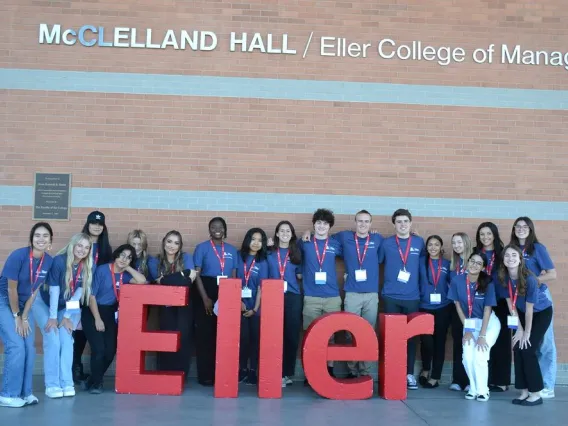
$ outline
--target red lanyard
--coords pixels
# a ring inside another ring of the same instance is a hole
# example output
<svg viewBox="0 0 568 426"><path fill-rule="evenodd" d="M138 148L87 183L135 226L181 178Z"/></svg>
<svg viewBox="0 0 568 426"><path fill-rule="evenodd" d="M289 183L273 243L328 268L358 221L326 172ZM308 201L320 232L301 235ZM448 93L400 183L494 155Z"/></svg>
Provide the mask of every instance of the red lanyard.
<svg viewBox="0 0 568 426"><path fill-rule="evenodd" d="M41 268L44 260L45 252L42 256L39 263L38 267L36 271L35 279L34 280L33 271L33 249L30 249L29 258L30 279L30 283L32 288L32 293L34 290L35 284L37 283L39 276L41 272Z"/></svg>
<svg viewBox="0 0 568 426"><path fill-rule="evenodd" d="M517 287L516 285L514 297L513 295L512 288L512 282L510 278L509 281L508 285L509 295L512 302L512 307L513 311L516 311L516 304L518 296L518 285Z"/></svg>
<svg viewBox="0 0 568 426"><path fill-rule="evenodd" d="M251 263L250 267L247 272L247 267L246 262L247 261L243 262L244 269L245 285L248 289L248 284L253 268L255 264L256 259L253 259L253 260Z"/></svg>
<svg viewBox="0 0 568 426"><path fill-rule="evenodd" d="M464 263L462 258L460 256L458 264L456 270L457 268L457 274L460 275L464 274L465 272L465 263Z"/></svg>
<svg viewBox="0 0 568 426"><path fill-rule="evenodd" d="M490 262L489 263L486 269L488 274L491 275L495 259L495 251L493 251ZM484 247L482 250L483 253L486 253L486 251Z"/></svg>
<svg viewBox="0 0 568 426"><path fill-rule="evenodd" d="M211 239L210 243L212 247L215 254L219 261L221 269L221 275L224 275L225 258L224 257L224 242L221 242L221 254L220 256L218 252L215 245Z"/></svg>
<svg viewBox="0 0 568 426"><path fill-rule="evenodd" d="M284 259L284 261L282 264L281 259L280 250L278 249L277 251L278 263L280 275L281 279L284 279L285 270L289 257L289 250L287 250L286 255Z"/></svg>
<svg viewBox="0 0 568 426"><path fill-rule="evenodd" d="M78 280L81 274L83 262L79 263L76 273L75 278L70 280L71 290L71 296L73 296L74 295Z"/></svg>
<svg viewBox="0 0 568 426"><path fill-rule="evenodd" d="M317 241L314 237L314 244L316 255L320 268L320 272L321 272L325 258L326 254L326 249L327 251L329 238L330 237L326 238L324 246L323 255L320 257L319 249L317 243Z"/></svg>
<svg viewBox="0 0 568 426"><path fill-rule="evenodd" d="M124 272L120 273L119 282L119 286L117 289L116 279L114 269L114 263L110 265L113 287L114 293L118 303L119 299L119 294L120 288L123 284L123 273Z"/></svg>
<svg viewBox="0 0 568 426"><path fill-rule="evenodd" d="M98 259L99 257L98 249L96 253L95 252L95 257L94 261L95 267L98 263Z"/></svg>
<svg viewBox="0 0 568 426"><path fill-rule="evenodd" d="M358 234L354 233L354 237L356 246L357 256L359 262L360 268L361 270L365 258L370 241L370 235L368 235L364 246L364 249L362 257L361 257L359 244L357 235Z"/></svg>
<svg viewBox="0 0 568 426"><path fill-rule="evenodd" d="M400 244L398 235L395 236L395 237L398 249L401 259L403 263L404 270L406 270L406 265L411 245L411 236L409 236L406 249L405 254L403 255Z"/></svg>
<svg viewBox="0 0 568 426"><path fill-rule="evenodd" d="M429 258L429 264L434 286L435 291L441 275L442 265L442 259L438 259L438 264L437 273L438 274L434 275L434 270L432 258Z"/></svg>
<svg viewBox="0 0 568 426"><path fill-rule="evenodd" d="M471 296L470 283L469 276L467 276L466 279L466 286L467 298L469 318L471 318L473 310L473 299L472 301ZM477 291L477 282L475 286L475 291Z"/></svg>

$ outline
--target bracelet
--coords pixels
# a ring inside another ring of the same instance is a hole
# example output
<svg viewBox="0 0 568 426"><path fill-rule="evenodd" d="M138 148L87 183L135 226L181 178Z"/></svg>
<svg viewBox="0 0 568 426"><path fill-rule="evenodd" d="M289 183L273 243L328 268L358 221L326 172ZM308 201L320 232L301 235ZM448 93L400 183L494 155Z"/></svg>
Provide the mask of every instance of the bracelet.
<svg viewBox="0 0 568 426"><path fill-rule="evenodd" d="M24 322L28 322L28 318L22 318L23 323Z"/></svg>

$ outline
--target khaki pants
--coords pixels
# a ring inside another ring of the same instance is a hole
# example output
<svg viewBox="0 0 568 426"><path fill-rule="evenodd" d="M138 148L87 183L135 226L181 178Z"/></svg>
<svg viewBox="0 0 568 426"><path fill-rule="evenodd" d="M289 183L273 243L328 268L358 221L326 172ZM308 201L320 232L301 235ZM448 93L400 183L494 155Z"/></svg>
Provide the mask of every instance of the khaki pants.
<svg viewBox="0 0 568 426"><path fill-rule="evenodd" d="M356 314L364 319L375 329L377 321L378 309L379 304L378 293L361 293L347 292L345 296L345 311ZM347 366L351 374L356 375L370 375L371 371L372 365L378 362L378 360L374 362L368 361L348 361Z"/></svg>
<svg viewBox="0 0 568 426"><path fill-rule="evenodd" d="M303 329L306 330L314 320L326 313L341 312L341 300L340 296L328 298L304 296L303 313Z"/></svg>

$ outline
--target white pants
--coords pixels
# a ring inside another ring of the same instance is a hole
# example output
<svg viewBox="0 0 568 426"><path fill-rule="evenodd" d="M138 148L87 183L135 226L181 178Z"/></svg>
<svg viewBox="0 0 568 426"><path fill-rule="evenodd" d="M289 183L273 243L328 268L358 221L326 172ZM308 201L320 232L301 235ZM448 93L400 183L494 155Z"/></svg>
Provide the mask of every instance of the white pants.
<svg viewBox="0 0 568 426"><path fill-rule="evenodd" d="M474 339L463 345L463 364L470 382L470 393L474 395L485 395L489 393L488 384L488 363L490 355L490 350L497 340L501 326L499 321L495 314L492 312L487 326L485 339L489 347L486 351L477 348L475 341L477 341L482 325L482 319L475 319L476 325L473 334Z"/></svg>

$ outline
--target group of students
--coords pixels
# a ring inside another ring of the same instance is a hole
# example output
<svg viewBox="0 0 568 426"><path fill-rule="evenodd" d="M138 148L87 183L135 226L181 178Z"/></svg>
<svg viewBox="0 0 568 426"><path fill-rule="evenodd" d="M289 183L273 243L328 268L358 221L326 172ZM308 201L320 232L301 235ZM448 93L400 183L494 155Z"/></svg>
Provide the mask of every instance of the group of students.
<svg viewBox="0 0 568 426"><path fill-rule="evenodd" d="M19 407L39 402L32 392L35 324L43 335L45 394L49 398L74 397L77 383L94 395L102 392L104 374L113 361L116 351L121 286L126 284L191 285L193 295L188 307L159 307L159 329L181 333L181 347L177 353L158 352L158 370L188 372L193 343L196 351L198 382L205 386L214 386L217 319L215 313L219 286L227 276L242 279L239 383L257 384L262 279L274 278L284 280L284 333L282 387L293 384L301 328L305 330L321 315L344 310L361 316L375 328L379 309L379 264L385 265L382 289L383 311L388 314L432 313L435 333L408 340L407 389L438 388L444 361L446 337L451 325L453 340L453 377L450 389L466 392L465 398L487 401L491 391L506 391L511 381L512 347L515 361L515 387L522 391L513 404L537 405L554 396L556 356L552 322L552 299L547 286L557 275L546 248L537 240L534 224L528 217L519 217L513 224L510 243L504 247L496 225L486 221L478 226L475 247L464 232L452 235L452 256L445 260L442 238L434 234L425 240L412 231L411 212L402 208L392 214L395 235L385 238L372 230L372 215L364 209L355 215L355 230L330 233L336 219L329 209L318 209L312 217L313 229L298 237L290 221L279 222L271 239L260 227L247 230L240 250L227 242L227 223L218 216L209 221L209 239L197 245L193 255L183 250L182 234L172 230L164 236L158 256L149 256L146 234L140 230L131 231L125 244L112 251L103 212L90 212L84 227L54 258L49 255L54 234L48 222L36 223L31 229L28 246L13 251L5 262L0 279L0 337L4 345L4 369L0 406ZM371 374L372 362L348 362L348 379ZM340 295L335 259L343 258L345 268L344 299ZM421 344L422 369L417 381L413 373L417 339ZM91 348L90 375L84 373L81 358L87 341ZM328 362L329 375L335 376L333 362Z"/></svg>

